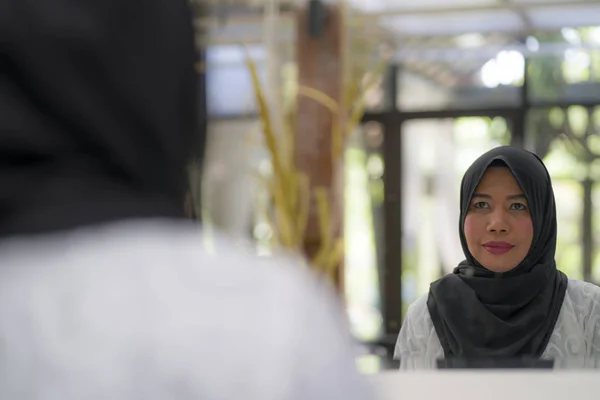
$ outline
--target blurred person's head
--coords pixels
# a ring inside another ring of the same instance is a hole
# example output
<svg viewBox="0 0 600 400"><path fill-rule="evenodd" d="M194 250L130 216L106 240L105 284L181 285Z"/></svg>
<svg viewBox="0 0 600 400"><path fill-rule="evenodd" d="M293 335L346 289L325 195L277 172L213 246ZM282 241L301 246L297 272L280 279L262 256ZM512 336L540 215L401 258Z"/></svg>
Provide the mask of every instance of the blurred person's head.
<svg viewBox="0 0 600 400"><path fill-rule="evenodd" d="M198 76L195 70L197 59L189 2L185 0L79 0L7 0L0 14L0 235L41 233L122 219L155 217L184 218L185 195L188 188L186 168L190 159L201 157L203 132L199 131Z"/></svg>
<svg viewBox="0 0 600 400"><path fill-rule="evenodd" d="M556 216L554 196L549 176L541 160L534 154L521 149L506 146L493 149L477 159L467 171L462 181L460 234L462 246L470 265L478 265L497 273L504 273L519 267L526 269L538 263L553 260L556 243Z"/></svg>

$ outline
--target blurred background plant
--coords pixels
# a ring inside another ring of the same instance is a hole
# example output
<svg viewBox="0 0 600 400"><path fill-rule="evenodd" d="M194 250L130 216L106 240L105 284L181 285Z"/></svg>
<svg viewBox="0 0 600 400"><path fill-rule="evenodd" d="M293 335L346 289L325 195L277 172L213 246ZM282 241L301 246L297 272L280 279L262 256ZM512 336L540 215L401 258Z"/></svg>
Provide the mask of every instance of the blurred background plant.
<svg viewBox="0 0 600 400"><path fill-rule="evenodd" d="M357 58L351 56L358 47L364 48L374 44L365 42L360 33L360 27L354 18L351 23L347 13L342 11L343 41L343 73L338 77L341 81L341 93L338 101L323 91L296 82L286 88L287 103L281 87L271 88L263 83L250 51L246 48L246 63L251 79L261 124L261 133L272 165L271 174L254 174L268 190L272 211L269 217L272 233L272 245L294 252L304 253L311 268L318 273L326 276L337 284L336 277L344 256L344 239L339 226L340 222L335 215L330 188L311 185L309 176L296 166L295 138L303 134L301 124L297 123L298 98L307 98L329 111L332 117L330 154L332 165L341 167L335 169L336 180L342 179L344 151L348 137L357 129L365 111L366 97L381 81L387 68L389 55L380 49L370 58ZM305 253L303 248L312 206L318 221L320 243L318 251L312 256ZM274 85L280 85L276 78Z"/></svg>

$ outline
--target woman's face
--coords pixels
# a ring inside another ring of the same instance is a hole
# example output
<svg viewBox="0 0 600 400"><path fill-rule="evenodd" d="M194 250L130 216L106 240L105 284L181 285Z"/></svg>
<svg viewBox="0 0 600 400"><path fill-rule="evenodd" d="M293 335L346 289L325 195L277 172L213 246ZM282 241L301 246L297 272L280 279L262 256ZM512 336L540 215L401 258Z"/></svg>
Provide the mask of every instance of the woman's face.
<svg viewBox="0 0 600 400"><path fill-rule="evenodd" d="M518 183L508 168L502 167L491 167L486 171L478 185L471 200L464 224L464 232L468 248L472 256L483 266L489 270L496 272L507 272L518 266L528 253L533 239L533 225L527 201Z"/></svg>

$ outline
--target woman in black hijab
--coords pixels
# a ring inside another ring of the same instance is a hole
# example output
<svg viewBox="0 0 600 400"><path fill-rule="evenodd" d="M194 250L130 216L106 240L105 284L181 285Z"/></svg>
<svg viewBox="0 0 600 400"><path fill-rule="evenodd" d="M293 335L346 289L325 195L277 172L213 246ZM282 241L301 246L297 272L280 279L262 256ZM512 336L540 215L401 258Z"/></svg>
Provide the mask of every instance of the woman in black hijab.
<svg viewBox="0 0 600 400"><path fill-rule="evenodd" d="M563 365L577 359L577 365L589 365L600 353L600 289L590 284L569 279L557 269L554 259L557 233L555 201L550 177L542 161L533 153L513 147L498 147L484 154L472 164L463 177L461 188L459 234L466 259L458 265L452 273L431 284L429 294L416 301L409 309L397 342L395 355L405 368L433 366L441 358L448 360L467 360L554 359Z"/></svg>

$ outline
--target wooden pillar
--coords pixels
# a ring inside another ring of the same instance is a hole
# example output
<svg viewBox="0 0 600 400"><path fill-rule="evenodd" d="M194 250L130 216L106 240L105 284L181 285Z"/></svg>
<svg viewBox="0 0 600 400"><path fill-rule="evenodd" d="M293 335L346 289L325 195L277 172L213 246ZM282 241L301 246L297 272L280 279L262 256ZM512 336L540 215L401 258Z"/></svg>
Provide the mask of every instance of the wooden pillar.
<svg viewBox="0 0 600 400"><path fill-rule="evenodd" d="M343 234L343 157L337 160L332 160L332 130L333 116L327 108L310 98L299 97L296 117L297 125L295 144L295 161L298 169L309 176L311 189L322 187L328 189L334 224L334 231L338 238ZM341 8L336 5L325 5L321 28L317 35L311 34L309 27L310 12L308 6L298 11L296 22L297 26L296 58L300 85L321 91L339 103L342 95L342 69L343 25ZM312 258L319 249L321 241L319 230L319 223L314 199L313 198L304 245L304 249L308 257ZM340 266L336 284L339 289L343 289L342 269Z"/></svg>

